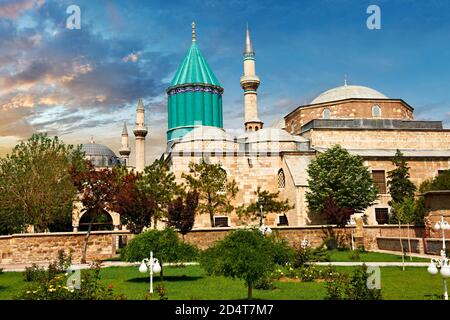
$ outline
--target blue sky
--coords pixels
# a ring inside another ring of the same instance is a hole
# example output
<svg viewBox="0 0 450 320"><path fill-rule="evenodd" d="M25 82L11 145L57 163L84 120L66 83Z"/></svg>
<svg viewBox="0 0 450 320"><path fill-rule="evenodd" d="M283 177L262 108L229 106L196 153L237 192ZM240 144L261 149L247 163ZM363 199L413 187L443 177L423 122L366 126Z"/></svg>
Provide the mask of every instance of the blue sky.
<svg viewBox="0 0 450 320"><path fill-rule="evenodd" d="M369 86L392 98L402 98L415 108L416 119L441 120L450 128L450 1L411 1L318 0L305 1L227 0L155 1L98 1L0 0L0 154L5 154L19 140L28 138L33 132L42 131L59 135L68 143L88 142L92 135L97 142L109 145L115 152L119 147L122 122L126 121L132 127L137 99L142 95L147 111L146 120L149 127L147 149L148 161L164 151L167 120L165 89L190 44L190 23L196 20L198 44L224 89L224 127L238 134L243 126L242 90L239 85L246 25L248 21L256 54L257 72L262 82L258 92L260 117L268 126L297 106L308 102L323 91L343 84L345 74L350 84ZM81 8L81 30L66 30L66 9L72 3ZM381 7L381 30L369 30L366 26L367 8L371 3Z"/></svg>

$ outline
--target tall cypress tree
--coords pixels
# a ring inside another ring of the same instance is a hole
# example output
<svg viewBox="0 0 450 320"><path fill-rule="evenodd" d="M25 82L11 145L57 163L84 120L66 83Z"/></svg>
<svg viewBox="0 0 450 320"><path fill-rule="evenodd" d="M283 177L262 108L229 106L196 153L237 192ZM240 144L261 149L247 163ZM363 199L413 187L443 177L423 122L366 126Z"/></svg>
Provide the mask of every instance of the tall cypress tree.
<svg viewBox="0 0 450 320"><path fill-rule="evenodd" d="M409 198L414 197L414 192L416 191L416 187L410 179L409 168L407 163L401 151L397 149L397 151L392 161L396 168L388 172L388 182L389 192L392 199L389 203L391 206L395 203L401 203L405 198Z"/></svg>

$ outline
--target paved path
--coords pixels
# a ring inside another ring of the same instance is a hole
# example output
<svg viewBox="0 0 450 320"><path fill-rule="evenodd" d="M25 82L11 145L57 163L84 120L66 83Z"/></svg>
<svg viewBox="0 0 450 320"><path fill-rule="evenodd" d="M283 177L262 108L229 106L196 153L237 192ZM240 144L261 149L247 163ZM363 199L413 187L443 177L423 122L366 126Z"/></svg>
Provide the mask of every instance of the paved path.
<svg viewBox="0 0 450 320"><path fill-rule="evenodd" d="M362 266L364 263L366 266L387 267L401 267L403 264L400 262L312 262L307 264L323 266ZM429 264L429 262L406 262L404 263L405 267L427 267Z"/></svg>
<svg viewBox="0 0 450 320"><path fill-rule="evenodd" d="M128 267L133 266L137 267L141 264L137 262L110 261L103 261L101 265L102 268L111 267ZM31 266L31 264L0 264L0 268L2 268L4 272L20 272L25 271L25 267ZM80 269L88 269L90 266L90 264L74 264L74 266ZM198 262L186 262L188 263L183 263L183 265L198 265ZM49 263L39 263L38 266L43 267L47 267ZM172 263L163 263L164 266L176 265L178 264Z"/></svg>

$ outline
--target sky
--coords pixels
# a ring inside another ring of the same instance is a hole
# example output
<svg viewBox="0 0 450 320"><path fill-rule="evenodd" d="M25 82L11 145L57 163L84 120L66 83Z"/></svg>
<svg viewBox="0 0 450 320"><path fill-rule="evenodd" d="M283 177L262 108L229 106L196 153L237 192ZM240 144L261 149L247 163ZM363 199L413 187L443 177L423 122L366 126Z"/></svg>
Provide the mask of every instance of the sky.
<svg viewBox="0 0 450 320"><path fill-rule="evenodd" d="M415 1L409 0L374 1L352 0L269 1L265 0L116 1L0 0L0 157L10 152L15 144L30 137L33 132L46 132L50 135L58 135L64 142L72 144L87 143L93 137L95 142L107 145L117 153L124 120L128 125L131 147L134 151L133 128L138 97L143 98L149 132L146 145L147 164L165 151L167 123L167 98L165 90L190 45L192 20L197 24L197 42L202 52L224 89L223 104L224 127L233 134L243 133L243 99L239 79L243 72L242 57L247 22L256 56L256 72L261 79L258 95L259 116L268 126L298 106L309 102L323 91L343 85L345 76L349 84L369 86L392 98L403 99L415 109L415 118L419 120L441 120L448 129L450 124L450 0ZM381 11L381 29L371 30L366 26L368 5L378 5ZM80 7L81 29L66 29L67 7L74 4ZM130 160L134 163L132 152Z"/></svg>

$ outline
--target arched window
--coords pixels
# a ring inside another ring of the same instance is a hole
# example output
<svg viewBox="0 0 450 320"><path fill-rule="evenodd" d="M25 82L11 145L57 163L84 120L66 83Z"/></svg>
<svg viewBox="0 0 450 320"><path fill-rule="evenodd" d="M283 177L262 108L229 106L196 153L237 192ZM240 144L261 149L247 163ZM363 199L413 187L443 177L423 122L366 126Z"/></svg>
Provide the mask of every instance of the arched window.
<svg viewBox="0 0 450 320"><path fill-rule="evenodd" d="M255 131L258 131L260 129L257 127L255 127Z"/></svg>
<svg viewBox="0 0 450 320"><path fill-rule="evenodd" d="M278 188L285 188L285 177L283 169L280 169L278 172Z"/></svg>
<svg viewBox="0 0 450 320"><path fill-rule="evenodd" d="M375 117L380 117L381 115L381 109L378 105L374 105L372 108L372 116Z"/></svg>
<svg viewBox="0 0 450 320"><path fill-rule="evenodd" d="M331 115L331 113L330 109L324 109L323 112L323 119L330 119Z"/></svg>
<svg viewBox="0 0 450 320"><path fill-rule="evenodd" d="M252 126L249 126L249 131L252 131Z"/></svg>

